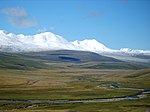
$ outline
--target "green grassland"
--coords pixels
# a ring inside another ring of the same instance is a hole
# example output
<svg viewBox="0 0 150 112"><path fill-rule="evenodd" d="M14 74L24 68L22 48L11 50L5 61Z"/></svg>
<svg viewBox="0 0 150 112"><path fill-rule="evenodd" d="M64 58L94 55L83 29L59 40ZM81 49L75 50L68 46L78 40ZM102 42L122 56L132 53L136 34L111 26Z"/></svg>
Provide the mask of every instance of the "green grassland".
<svg viewBox="0 0 150 112"><path fill-rule="evenodd" d="M47 68L47 66L43 63L41 61L28 58L24 57L21 57L16 54L10 53L4 53L0 52L0 68L3 69L10 69L25 70L36 69Z"/></svg>
<svg viewBox="0 0 150 112"><path fill-rule="evenodd" d="M143 90L139 89L146 89L150 88L150 69L142 65L138 65L133 63L119 62L115 60L115 62L99 62L96 61L92 62L72 62L73 57L64 59L71 59L71 62L65 61L51 60L47 59L35 58L33 54L28 55L22 54L24 55L1 53L0 56L0 99L20 100L39 99L59 100L61 99L72 100L83 99L106 98L113 98L118 97L129 96L137 93ZM121 101L117 102L95 103L55 103L57 104L49 103L16 103L0 102L0 112L150 112L150 96L144 99ZM111 85L112 84L119 87L121 88L114 88L106 85ZM129 88L140 88L136 90ZM58 55L60 55L67 55L62 53Z"/></svg>
<svg viewBox="0 0 150 112"><path fill-rule="evenodd" d="M41 69L43 70L30 71L14 70L1 70L1 73L5 73L0 75L1 84L0 87L0 98L3 99L83 99L100 98L117 97L129 95L130 95L139 91L137 91L120 89L116 89L99 87L102 83L106 83L115 82L119 79L118 75L116 80L113 80L116 74L114 75L115 72L110 73L110 71L106 71L86 70L82 70L76 69L68 70L60 69L56 71L57 70L45 70ZM112 75L111 78L113 79L107 79L110 78L110 77L106 76L106 78L105 79L105 75ZM127 86L126 81L122 83L125 85L126 84ZM103 71L104 73L106 73L102 75ZM122 77L119 78L123 79Z"/></svg>
<svg viewBox="0 0 150 112"><path fill-rule="evenodd" d="M121 87L136 88L150 88L150 69L138 70L109 70L87 69L80 69L76 68L64 69L58 69L57 68L50 70L46 69L30 70L24 70L0 69L0 99L18 99L22 100L31 99L54 99L52 100L61 99L81 99L104 98L119 97L131 95L139 92L140 90L117 89L109 87L104 87L100 85L119 82ZM5 110L15 112L23 111L26 112L44 112L42 111L49 112L89 112L100 112L98 111L107 112L129 112L127 111L136 112L144 112L150 108L150 97L143 99L130 101L126 101L102 103L75 103L67 104L69 103L63 104L35 103L0 103L0 111Z"/></svg>
<svg viewBox="0 0 150 112"><path fill-rule="evenodd" d="M149 97L146 99L133 100L125 101L114 102L100 103L70 103L58 104L40 103L6 103L0 103L0 109L3 110L8 110L3 112L7 112L41 112L149 112L150 108L150 97Z"/></svg>

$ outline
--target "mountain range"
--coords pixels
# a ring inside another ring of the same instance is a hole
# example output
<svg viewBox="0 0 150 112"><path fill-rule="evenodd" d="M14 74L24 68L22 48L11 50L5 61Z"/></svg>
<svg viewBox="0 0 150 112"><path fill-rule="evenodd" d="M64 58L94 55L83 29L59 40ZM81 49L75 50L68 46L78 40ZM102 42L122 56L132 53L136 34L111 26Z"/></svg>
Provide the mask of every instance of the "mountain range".
<svg viewBox="0 0 150 112"><path fill-rule="evenodd" d="M50 51L56 51L57 49L57 52L61 50L70 50L72 54L72 51L81 51L83 52L79 54L86 54L86 53L82 51L87 51L96 53L102 56L104 56L112 58L123 61L130 62L134 62L142 64L150 65L150 50L144 51L146 50L134 50L127 48L122 48L119 50L110 49L101 43L94 39L88 40L88 39L80 41L78 40L71 42L68 41L64 38L62 36L56 35L50 32L46 32L38 34L32 35L28 35L18 34L18 35L11 33L6 32L8 31L0 30L0 52L14 53L18 53L22 52L24 53L33 52Z"/></svg>
<svg viewBox="0 0 150 112"><path fill-rule="evenodd" d="M124 54L122 55L129 54L139 54L150 55L150 51L138 50L134 50L127 48L122 48L119 50L114 50L107 47L101 43L94 39L88 40L88 39L80 41L78 40L71 42L68 41L64 38L62 36L56 35L50 32L46 32L38 34L32 35L25 35L21 34L17 35L12 33L7 33L6 31L2 30L0 30L0 51L9 52L18 52L39 51L58 50L71 50L86 51L90 51L98 53L106 53Z"/></svg>

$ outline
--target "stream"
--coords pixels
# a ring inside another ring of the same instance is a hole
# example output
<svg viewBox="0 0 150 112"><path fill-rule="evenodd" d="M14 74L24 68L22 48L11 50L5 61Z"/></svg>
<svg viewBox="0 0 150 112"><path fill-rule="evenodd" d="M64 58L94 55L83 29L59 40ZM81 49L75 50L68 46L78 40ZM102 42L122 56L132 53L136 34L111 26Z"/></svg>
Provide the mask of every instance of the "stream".
<svg viewBox="0 0 150 112"><path fill-rule="evenodd" d="M0 102L15 103L26 103L24 102L33 103L45 103L43 102L52 103L84 103L99 102L113 102L127 100L132 100L146 98L149 93L150 95L150 89L145 89L145 90L136 94L129 96L122 97L116 98L103 98L89 99L74 100L0 100Z"/></svg>

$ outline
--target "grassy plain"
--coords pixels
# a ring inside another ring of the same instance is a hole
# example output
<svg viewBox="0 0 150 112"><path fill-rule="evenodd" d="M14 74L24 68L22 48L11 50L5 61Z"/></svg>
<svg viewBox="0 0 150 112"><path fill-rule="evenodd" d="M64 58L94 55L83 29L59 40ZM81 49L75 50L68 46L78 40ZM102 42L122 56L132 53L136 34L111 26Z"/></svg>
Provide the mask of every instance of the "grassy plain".
<svg viewBox="0 0 150 112"><path fill-rule="evenodd" d="M145 89L150 88L150 69L136 70L123 70L93 69L89 68L69 67L74 65L71 63L46 63L50 66L49 69L44 69L22 70L10 69L4 68L6 69L0 69L0 99L12 99L16 100L16 99L20 100L35 99L50 99L54 100L59 99L85 99L102 98L106 98L119 97L131 95L140 92L140 90L124 89L122 88L141 88ZM136 100L129 101L125 101L102 103L71 103L61 104L39 103L0 103L0 112L59 112L131 112L150 112L150 97L147 98ZM115 84L120 86L121 88L104 87L105 84Z"/></svg>
<svg viewBox="0 0 150 112"><path fill-rule="evenodd" d="M115 102L97 103L72 103L58 104L40 103L34 103L36 104L30 103L0 103L0 110L6 110L1 112L149 112L150 110L150 95L149 97L145 99L133 100L123 101Z"/></svg>

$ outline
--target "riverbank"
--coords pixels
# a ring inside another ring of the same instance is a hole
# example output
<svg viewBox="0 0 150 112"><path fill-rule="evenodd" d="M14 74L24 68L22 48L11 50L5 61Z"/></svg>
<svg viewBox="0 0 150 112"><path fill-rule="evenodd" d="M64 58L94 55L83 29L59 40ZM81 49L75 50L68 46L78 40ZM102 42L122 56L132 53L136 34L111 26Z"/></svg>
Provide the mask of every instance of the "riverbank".
<svg viewBox="0 0 150 112"><path fill-rule="evenodd" d="M88 103L103 102L113 102L125 100L132 100L146 98L149 93L150 95L150 90L148 89L146 90L145 90L136 94L129 96L122 97L118 98L102 98L98 99L100 98L94 99L87 99L81 100L83 99L79 100L0 100L0 102L15 103Z"/></svg>

